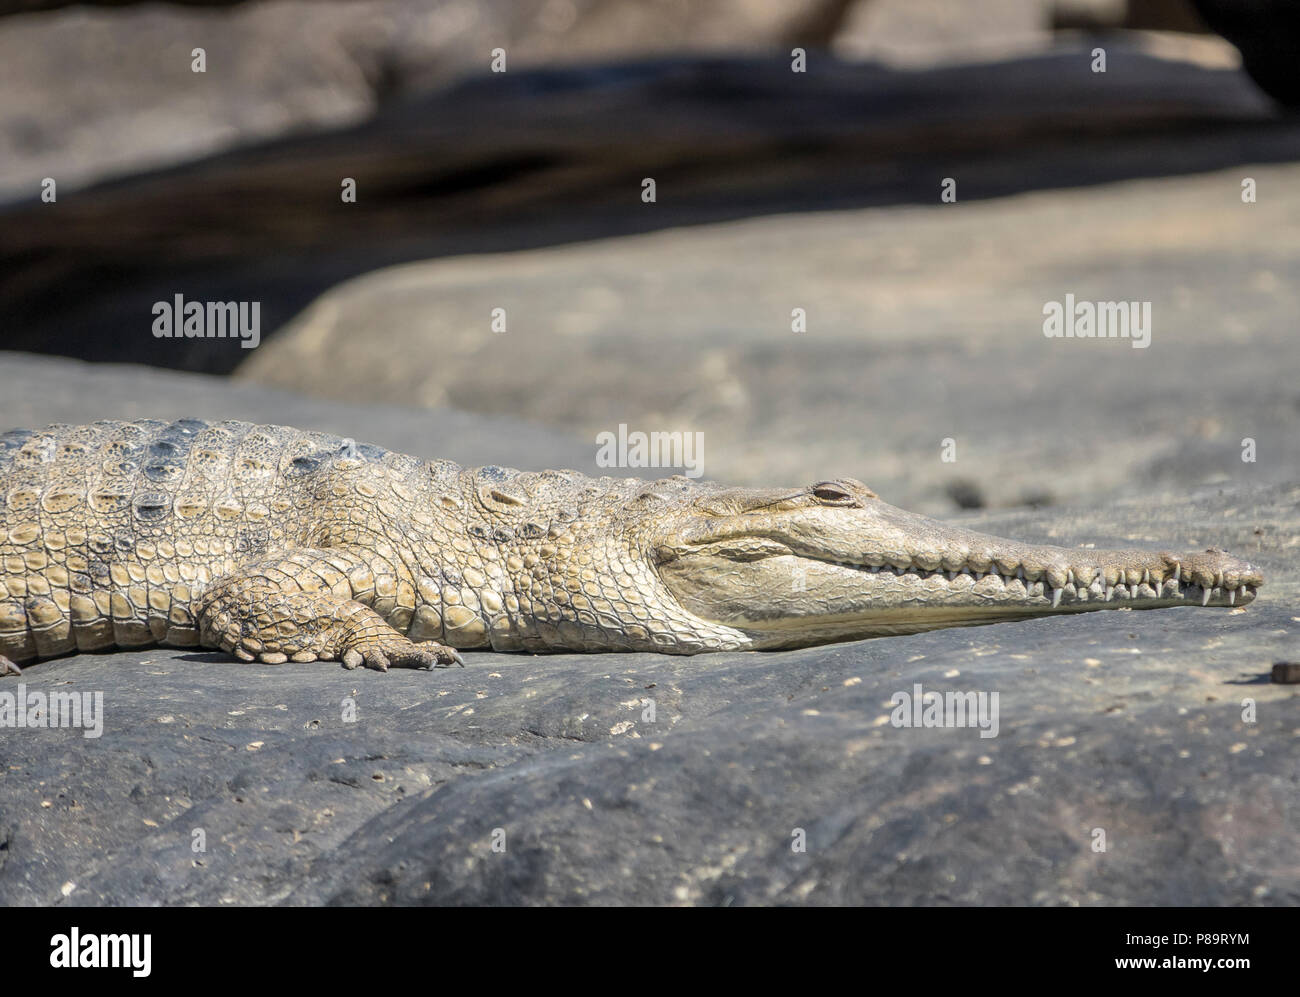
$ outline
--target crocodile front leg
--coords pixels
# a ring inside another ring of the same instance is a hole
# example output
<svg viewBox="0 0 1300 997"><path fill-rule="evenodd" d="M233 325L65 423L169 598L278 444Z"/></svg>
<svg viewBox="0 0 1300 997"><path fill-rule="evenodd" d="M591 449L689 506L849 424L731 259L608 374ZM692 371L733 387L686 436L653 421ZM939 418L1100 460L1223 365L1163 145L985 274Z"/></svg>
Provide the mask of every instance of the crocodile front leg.
<svg viewBox="0 0 1300 997"><path fill-rule="evenodd" d="M356 597L374 593L373 578L364 559L344 549L308 549L244 566L218 580L206 591L198 612L201 645L221 648L244 660L277 664L287 661L341 660L345 667L354 668L362 665L386 672L390 666L428 668L464 663L457 650L435 642L413 642L393 628L381 615Z"/></svg>

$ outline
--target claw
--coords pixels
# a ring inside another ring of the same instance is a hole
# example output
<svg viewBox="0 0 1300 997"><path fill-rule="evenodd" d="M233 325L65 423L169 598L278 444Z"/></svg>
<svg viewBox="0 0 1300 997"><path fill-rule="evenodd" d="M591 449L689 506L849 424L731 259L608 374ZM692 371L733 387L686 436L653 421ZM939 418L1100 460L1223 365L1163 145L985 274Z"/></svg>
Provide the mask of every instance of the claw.
<svg viewBox="0 0 1300 997"><path fill-rule="evenodd" d="M0 655L0 676L11 674L21 676L22 672L18 666L5 655Z"/></svg>
<svg viewBox="0 0 1300 997"><path fill-rule="evenodd" d="M464 668L465 663L458 651L450 647L431 642L423 643L414 643L403 637L394 637L386 640L362 642L360 646L351 648L343 653L342 662L346 668L355 668L362 665L385 673L392 668L422 668L430 670L455 664Z"/></svg>

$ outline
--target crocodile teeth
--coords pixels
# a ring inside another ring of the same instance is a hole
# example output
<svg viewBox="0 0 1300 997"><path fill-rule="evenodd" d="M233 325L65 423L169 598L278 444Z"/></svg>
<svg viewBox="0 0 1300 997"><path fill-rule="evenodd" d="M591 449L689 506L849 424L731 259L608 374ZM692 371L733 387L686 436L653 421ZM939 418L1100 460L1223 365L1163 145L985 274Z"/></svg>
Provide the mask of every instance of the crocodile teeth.
<svg viewBox="0 0 1300 997"><path fill-rule="evenodd" d="M872 557L865 555L853 564L871 574L885 574L901 579L925 580L936 576L953 584L960 575L970 577L975 585L987 578L995 579L999 586L1016 592L1011 583L1020 582L1027 597L1039 595L1050 600L1052 609L1059 609L1068 590L1072 601L1076 603L1163 599L1191 599L1193 590L1200 588L1201 607L1208 607L1215 595L1224 595L1232 607L1254 593L1247 584L1227 589L1222 570L1203 585L1197 584L1190 575L1182 585L1182 564L1175 564L1168 573L1146 569L1117 569L1113 579L1108 579L1105 568L1093 567L1089 570L1064 569L1065 579L1061 585L1053 585L1045 575L1041 587L1029 576L1042 572L1019 565L1013 570L1004 570L995 563L981 571L967 564L956 570L945 568L941 559L933 569L913 562L903 566L889 561L877 566L867 563ZM1081 580L1086 577L1090 579L1086 586Z"/></svg>

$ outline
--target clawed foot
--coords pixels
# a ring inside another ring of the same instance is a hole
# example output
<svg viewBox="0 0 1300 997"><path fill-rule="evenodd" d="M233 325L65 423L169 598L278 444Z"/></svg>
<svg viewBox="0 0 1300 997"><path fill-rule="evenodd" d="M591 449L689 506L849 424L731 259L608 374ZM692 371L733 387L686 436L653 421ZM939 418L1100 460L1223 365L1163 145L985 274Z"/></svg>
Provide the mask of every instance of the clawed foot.
<svg viewBox="0 0 1300 997"><path fill-rule="evenodd" d="M453 664L464 667L464 659L455 649L434 642L414 643L402 637L366 641L344 651L341 661L346 668L353 669L363 665L379 671L388 671L390 667L427 668L447 667Z"/></svg>
<svg viewBox="0 0 1300 997"><path fill-rule="evenodd" d="M0 677L9 674L20 676L22 675L20 668L5 655L0 654Z"/></svg>

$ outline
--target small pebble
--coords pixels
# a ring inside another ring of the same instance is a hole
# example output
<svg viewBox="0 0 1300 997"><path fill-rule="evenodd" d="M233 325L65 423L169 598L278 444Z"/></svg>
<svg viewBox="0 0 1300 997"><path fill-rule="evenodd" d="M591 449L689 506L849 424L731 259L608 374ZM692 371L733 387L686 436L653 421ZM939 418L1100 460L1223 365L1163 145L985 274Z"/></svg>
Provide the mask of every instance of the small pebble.
<svg viewBox="0 0 1300 997"><path fill-rule="evenodd" d="M1273 683L1284 684L1295 684L1300 683L1300 662L1278 662L1273 664L1271 678Z"/></svg>

